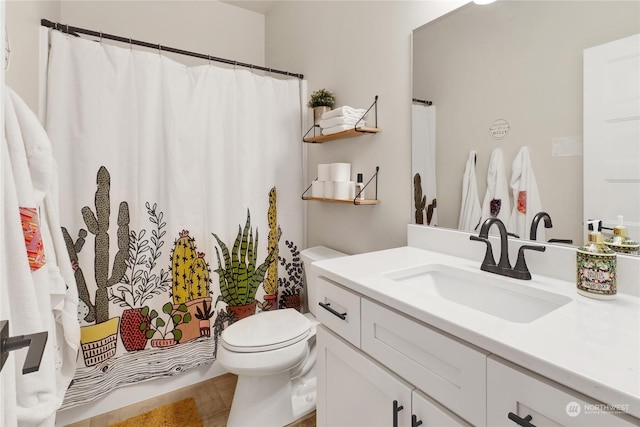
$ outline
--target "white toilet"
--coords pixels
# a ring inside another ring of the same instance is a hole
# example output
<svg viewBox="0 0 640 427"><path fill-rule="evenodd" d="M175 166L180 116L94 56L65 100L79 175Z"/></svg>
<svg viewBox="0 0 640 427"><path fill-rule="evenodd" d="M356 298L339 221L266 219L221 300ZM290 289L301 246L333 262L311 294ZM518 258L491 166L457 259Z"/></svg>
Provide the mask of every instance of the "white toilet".
<svg viewBox="0 0 640 427"><path fill-rule="evenodd" d="M315 339L317 321L314 316L318 303L316 295L317 277L310 276L310 262L339 257L346 255L328 248L319 246L301 251L300 256L305 269L307 301L310 312L303 315L295 309L283 309L265 312L245 318L227 327L221 334L221 343L217 351L217 359L226 370L237 375L238 379L227 426L245 426L249 427L268 426L284 426L313 411L316 403L316 379L315 364L316 360Z"/></svg>

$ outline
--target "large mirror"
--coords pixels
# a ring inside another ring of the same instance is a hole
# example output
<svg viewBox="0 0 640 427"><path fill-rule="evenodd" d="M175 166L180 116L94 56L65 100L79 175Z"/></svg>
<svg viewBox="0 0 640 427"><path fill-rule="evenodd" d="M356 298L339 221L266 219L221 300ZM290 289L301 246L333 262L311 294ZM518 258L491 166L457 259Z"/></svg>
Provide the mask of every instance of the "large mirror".
<svg viewBox="0 0 640 427"><path fill-rule="evenodd" d="M570 241L579 246L584 242L583 191L583 49L640 33L640 1L509 1L505 0L482 6L470 3L413 31L413 176L420 171L420 193L414 192L414 204L424 203L425 213L431 204L431 224L458 229L463 190L463 176L472 150L476 151L475 166L478 198L482 206L486 194L490 159L495 148L501 148L508 187L512 176L512 163L523 146L528 147L531 168L535 175L542 209L550 214L553 226L545 230L544 240ZM422 104L414 99L432 102L432 106L417 108ZM606 156L610 147L602 146L602 157ZM434 178L429 167L430 163L436 165ZM496 171L495 164L491 168L492 178ZM436 126L429 128L430 120Z"/></svg>

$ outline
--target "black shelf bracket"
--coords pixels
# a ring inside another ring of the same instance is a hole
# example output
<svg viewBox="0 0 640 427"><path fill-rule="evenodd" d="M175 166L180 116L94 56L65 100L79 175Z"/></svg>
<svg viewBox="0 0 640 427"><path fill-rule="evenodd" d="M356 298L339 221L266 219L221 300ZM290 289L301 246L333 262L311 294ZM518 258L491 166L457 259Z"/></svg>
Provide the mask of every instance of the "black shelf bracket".
<svg viewBox="0 0 640 427"><path fill-rule="evenodd" d="M357 201L359 196L375 177L375 196L374 200L378 200L377 196L378 182L378 175L380 167L376 165L376 169L374 174L367 182L360 191L358 191L353 200L353 202L356 206L358 204Z"/></svg>
<svg viewBox="0 0 640 427"><path fill-rule="evenodd" d="M369 112L373 107L374 109L374 115L375 123L374 127L376 128L378 127L377 114L377 107L378 95L375 95L374 101L373 102L361 117L356 123L354 126L354 130L358 132L364 132L357 128L359 122L364 120L364 118Z"/></svg>

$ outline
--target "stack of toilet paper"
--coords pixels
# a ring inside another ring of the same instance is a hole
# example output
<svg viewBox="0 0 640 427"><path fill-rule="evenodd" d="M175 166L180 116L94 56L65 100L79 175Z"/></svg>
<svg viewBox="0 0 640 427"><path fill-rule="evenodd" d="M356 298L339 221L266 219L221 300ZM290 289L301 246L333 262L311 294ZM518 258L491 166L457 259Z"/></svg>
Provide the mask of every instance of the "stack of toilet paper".
<svg viewBox="0 0 640 427"><path fill-rule="evenodd" d="M350 200L355 198L355 182L350 180L351 174L351 163L332 163L330 164L318 164L318 179L312 183L312 197L329 199Z"/></svg>

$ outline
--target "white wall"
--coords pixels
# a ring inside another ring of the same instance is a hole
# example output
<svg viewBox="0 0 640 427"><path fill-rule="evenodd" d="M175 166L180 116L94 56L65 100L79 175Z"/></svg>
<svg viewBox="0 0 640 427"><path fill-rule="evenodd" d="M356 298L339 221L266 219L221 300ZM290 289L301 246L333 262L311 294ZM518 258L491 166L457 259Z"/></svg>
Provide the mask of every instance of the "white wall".
<svg viewBox="0 0 640 427"><path fill-rule="evenodd" d="M11 51L10 64L5 74L6 84L16 91L31 108L37 113L39 88L38 84L39 62L39 34L40 20L44 18L54 21L60 21L60 1L30 1L10 0L5 3L6 11L6 27L9 38Z"/></svg>
<svg viewBox="0 0 640 427"><path fill-rule="evenodd" d="M381 133L317 144L308 144L307 181L315 180L318 163L347 162L352 163L352 179L358 171L363 173L366 181L379 165L378 194L381 203L372 207L308 201L307 246L325 245L350 254L406 245L406 225L411 220L411 30L466 2L436 1L293 1L280 3L267 14L266 54L268 66L303 73L309 84L309 92L323 87L335 92L337 106L368 107L378 94L378 126L382 129ZM370 185L366 190L368 199L373 191Z"/></svg>

